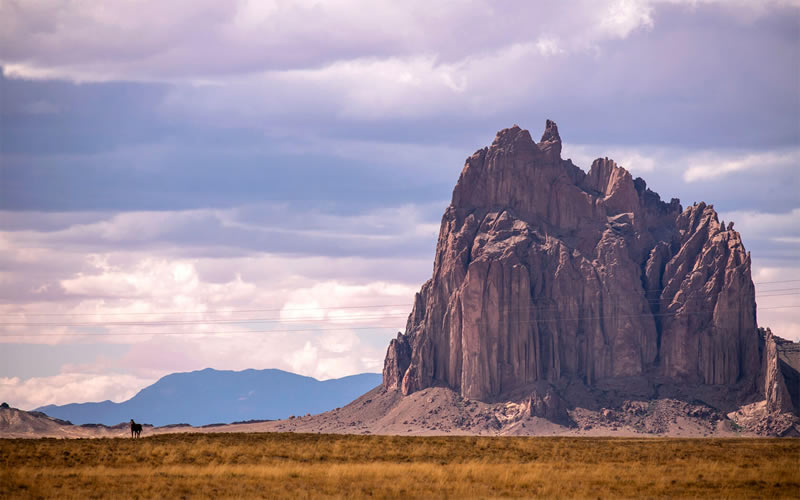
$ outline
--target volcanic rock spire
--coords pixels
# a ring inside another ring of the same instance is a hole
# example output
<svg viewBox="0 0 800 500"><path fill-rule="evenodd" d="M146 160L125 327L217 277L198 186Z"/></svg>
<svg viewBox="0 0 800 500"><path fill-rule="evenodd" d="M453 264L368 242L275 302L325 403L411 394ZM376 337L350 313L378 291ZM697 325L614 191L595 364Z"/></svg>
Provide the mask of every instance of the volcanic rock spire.
<svg viewBox="0 0 800 500"><path fill-rule="evenodd" d="M384 386L408 394L433 385L447 385L466 397L478 399L495 398L531 384L577 382L590 386L600 381L636 378L669 383L755 387L760 365L755 304L749 257L736 230L722 226L712 206L699 203L683 211L677 199L666 203L643 182L607 158L594 160L588 174L561 156L561 140L556 123L548 119L540 143L534 142L529 132L516 126L500 131L490 147L478 150L467 159L442 220L432 276L416 296L405 332L390 343L384 367Z"/></svg>

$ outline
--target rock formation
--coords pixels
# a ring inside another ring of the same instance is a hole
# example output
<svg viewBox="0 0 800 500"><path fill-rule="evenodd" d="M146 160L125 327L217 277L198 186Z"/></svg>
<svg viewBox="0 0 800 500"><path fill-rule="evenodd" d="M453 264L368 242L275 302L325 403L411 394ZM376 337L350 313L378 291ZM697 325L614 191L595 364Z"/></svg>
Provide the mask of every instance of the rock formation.
<svg viewBox="0 0 800 500"><path fill-rule="evenodd" d="M771 412L793 412L800 415L800 372L800 343L794 343L774 335L769 328L763 329L759 328L762 343L761 347L763 363L762 368L764 392L767 408Z"/></svg>
<svg viewBox="0 0 800 500"><path fill-rule="evenodd" d="M764 333L763 360L764 392L768 411L773 412L788 412L792 410L792 403L790 394L786 384L785 378L781 372L781 366L780 357L778 349L780 339L776 338L768 328Z"/></svg>
<svg viewBox="0 0 800 500"><path fill-rule="evenodd" d="M542 139L536 144L528 131L516 126L500 131L491 146L474 152L467 160L441 222L432 278L417 292L405 332L390 342L383 373L383 387L407 395L432 386L447 386L469 399L495 400L531 384L576 382L591 387L601 381L643 379L653 384L735 387L741 394L774 393L774 406L784 410L792 405L786 390L775 374L763 377L769 358L778 361L774 343L760 349L750 257L733 225L721 224L712 205L697 203L683 210L677 198L665 203L639 179L607 158L595 160L587 174L561 155L561 141L556 124L548 119ZM534 396L532 406L545 408L542 402L556 395Z"/></svg>

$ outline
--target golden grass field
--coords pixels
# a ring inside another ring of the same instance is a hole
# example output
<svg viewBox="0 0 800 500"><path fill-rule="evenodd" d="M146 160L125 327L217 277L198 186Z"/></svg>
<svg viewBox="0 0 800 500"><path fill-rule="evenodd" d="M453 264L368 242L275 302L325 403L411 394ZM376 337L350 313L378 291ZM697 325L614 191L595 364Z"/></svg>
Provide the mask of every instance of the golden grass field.
<svg viewBox="0 0 800 500"><path fill-rule="evenodd" d="M214 434L167 434L138 439L0 439L0 498L90 498L265 497L269 498L362 497L382 498L401 497L452 498L475 497L584 497L588 498L651 497L800 497L800 440L754 439L665 439L494 437L412 437L259 433Z"/></svg>

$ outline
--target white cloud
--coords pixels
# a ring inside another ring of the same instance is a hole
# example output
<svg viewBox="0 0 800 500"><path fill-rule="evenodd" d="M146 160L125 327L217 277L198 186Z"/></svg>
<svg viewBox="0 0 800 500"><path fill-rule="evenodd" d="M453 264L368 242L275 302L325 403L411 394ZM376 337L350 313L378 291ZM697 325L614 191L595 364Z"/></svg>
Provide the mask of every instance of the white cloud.
<svg viewBox="0 0 800 500"><path fill-rule="evenodd" d="M736 172L758 169L762 171L785 166L794 166L800 169L800 149L794 149L783 152L771 152L736 155L736 153L714 154L699 154L689 159L687 168L683 175L684 181L689 182L704 181L724 176Z"/></svg>
<svg viewBox="0 0 800 500"><path fill-rule="evenodd" d="M779 241L784 240L789 243L794 242L800 234L800 208L796 208L788 212L780 213L770 213L749 210L727 211L719 214L722 219L735 222L735 229L748 238L757 239L765 239L773 241Z"/></svg>
<svg viewBox="0 0 800 500"><path fill-rule="evenodd" d="M312 372L316 369L318 360L318 354L319 350L309 341L307 341L302 348L293 352L288 355L288 362L292 369L296 373L307 373Z"/></svg>
<svg viewBox="0 0 800 500"><path fill-rule="evenodd" d="M9 76L20 78L64 78L82 81L138 80L218 82L228 76L324 66L341 60L382 59L377 68L387 79L398 79L412 88L425 84L428 75L438 75L442 84L458 91L464 83L440 71L432 72L424 57L433 56L456 62L484 50L519 44L537 44L545 54L595 47L606 40L625 39L638 29L651 28L659 21L655 13L660 5L678 3L692 6L707 3L754 15L779 6L798 5L796 1L712 2L661 0L578 0L542 5L536 2L517 2L501 7L487 0L438 2L435 6L420 0L394 2L389 0L312 2L256 1L215 2L210 0L159 2L153 0L121 1L99 9L95 2L80 1L65 3L56 1L22 2L12 0L0 4L0 44L6 49L0 62ZM416 60L425 69L421 72L410 67L396 69L393 58ZM348 71L346 61L338 66L339 71Z"/></svg>
<svg viewBox="0 0 800 500"><path fill-rule="evenodd" d="M0 400L8 402L12 406L22 409L30 410L48 404L63 404L79 402L92 402L108 400L119 402L126 400L133 396L140 390L156 380L143 378L128 374L108 373L104 374L88 373L65 373L48 377L36 377L23 380L17 377L0 377Z"/></svg>
<svg viewBox="0 0 800 500"><path fill-rule="evenodd" d="M626 38L632 32L641 27L652 27L654 23L652 16L652 7L649 2L638 0L617 0L606 6L605 11L601 16L598 28L601 33L614 38Z"/></svg>
<svg viewBox="0 0 800 500"><path fill-rule="evenodd" d="M402 317L409 312L415 292L418 290L418 286L411 286L395 283L375 282L358 285L351 285L334 282L319 282L308 288L300 288L289 293L280 317L285 320L296 320L300 318L325 319L334 323L346 323L364 321L380 324L387 321L391 324L402 324Z"/></svg>
<svg viewBox="0 0 800 500"><path fill-rule="evenodd" d="M328 331L323 334L319 341L319 345L324 349L332 353L345 353L350 352L361 342L353 331L343 330L336 330L334 331Z"/></svg>
<svg viewBox="0 0 800 500"><path fill-rule="evenodd" d="M436 235L429 215L447 205L443 202L418 206L413 204L375 209L371 211L350 215L331 214L317 209L305 211L277 203L264 203L221 209L108 213L86 221L80 219L53 230L22 229L15 231L0 232L0 248L5 246L9 253L6 260L12 260L17 264L41 260L56 247L69 248L86 253L148 248L163 254L183 250L188 256L216 251L221 254L242 253L300 254L311 255L396 256L396 250L431 244ZM37 222L37 213L21 213L28 222L27 227L47 226L50 215L43 215L44 222ZM20 213L0 212L0 216L19 218ZM120 280L119 287L125 287L131 284Z"/></svg>
<svg viewBox="0 0 800 500"><path fill-rule="evenodd" d="M111 372L151 380L172 372L214 367L219 369L280 368L323 379L380 369L388 340L403 327L415 293L429 271L429 258L415 260L402 257L334 257L322 255L275 255L252 249L232 256L200 257L195 250L182 246L180 239L158 244L164 229L179 230L185 225L194 226L200 211L186 213L135 213L97 217L56 217L44 213L44 226L50 229L54 219L63 228L55 230L0 232L1 289L14 292L13 299L0 305L5 321L21 324L2 326L2 343L115 343L129 346L129 351L120 358L67 368L73 378ZM325 215L316 222L307 216L305 231L318 237L359 229L352 239L363 245L372 230L377 241L410 232L433 242L437 236L430 223L404 225L421 216L416 206L348 216ZM259 207L239 207L214 216L224 226L237 225L254 230L273 223ZM36 404L49 403L66 377L9 382L9 399L20 400L24 388L36 388ZM70 389L62 401L114 399L122 394L110 380L100 379L85 396ZM23 214L33 228L37 226L35 214Z"/></svg>
<svg viewBox="0 0 800 500"><path fill-rule="evenodd" d="M452 61L442 59L433 52L389 57L360 57L337 60L325 65L299 69L263 72L227 81L223 84L173 88L165 101L164 107L172 114L200 117L218 115L220 110L239 116L262 120L265 115L293 117L298 113L333 115L341 119L375 121L391 116L395 118L428 118L447 113L467 112L481 116L515 108L524 100L543 91L549 84L548 79L559 69L547 63L549 56L567 51L548 37L481 50Z"/></svg>
<svg viewBox="0 0 800 500"><path fill-rule="evenodd" d="M564 49L561 48L557 39L553 37L545 36L543 35L538 38L536 42L536 47L543 56L551 56L564 53Z"/></svg>
<svg viewBox="0 0 800 500"><path fill-rule="evenodd" d="M158 258L136 254L119 256L113 253L87 256L84 270L57 281L62 291L52 302L30 300L18 305L4 304L0 310L16 319L15 326L4 326L3 335L31 335L27 337L7 337L4 341L45 343L83 341L88 337L76 334L88 333L95 342L148 343L166 333L191 340L208 337L243 339L250 330L304 330L313 334L317 329L348 325L395 329L403 324L416 288L410 285L388 282L351 282L368 278L339 267L338 274L350 282L326 281L324 271L337 259L322 259L317 266L313 259L276 258L271 256L227 260L213 259L212 263L226 266L225 274L213 282L203 279L198 269L204 263L199 260ZM66 316L37 316L43 311ZM249 314L231 313L252 310Z"/></svg>

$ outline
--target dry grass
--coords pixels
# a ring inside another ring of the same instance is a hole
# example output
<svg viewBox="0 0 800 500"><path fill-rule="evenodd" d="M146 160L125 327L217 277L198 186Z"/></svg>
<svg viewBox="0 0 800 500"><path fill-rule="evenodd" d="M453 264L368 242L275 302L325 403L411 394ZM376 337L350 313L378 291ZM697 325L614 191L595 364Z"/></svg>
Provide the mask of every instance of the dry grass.
<svg viewBox="0 0 800 500"><path fill-rule="evenodd" d="M0 498L27 497L89 498L98 497L148 498L193 497L283 498L288 497L584 497L588 498L649 497L797 497L800 493L800 441L757 439L642 439L466 437L408 437L289 434L171 434L140 439L42 440L0 439Z"/></svg>

